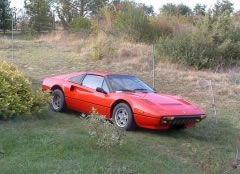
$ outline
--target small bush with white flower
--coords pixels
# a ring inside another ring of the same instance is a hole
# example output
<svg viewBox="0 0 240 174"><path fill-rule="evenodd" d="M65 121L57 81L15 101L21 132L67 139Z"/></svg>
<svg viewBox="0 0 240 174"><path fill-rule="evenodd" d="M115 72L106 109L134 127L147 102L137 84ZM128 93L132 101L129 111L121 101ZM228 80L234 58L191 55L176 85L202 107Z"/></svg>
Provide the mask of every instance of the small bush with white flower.
<svg viewBox="0 0 240 174"><path fill-rule="evenodd" d="M92 112L92 113L86 117L89 123L88 126L88 131L91 137L95 139L96 141L97 146L101 147L102 148L109 148L119 146L123 144L123 141L125 136L125 132L122 130L118 128L103 116L98 114L94 108Z"/></svg>

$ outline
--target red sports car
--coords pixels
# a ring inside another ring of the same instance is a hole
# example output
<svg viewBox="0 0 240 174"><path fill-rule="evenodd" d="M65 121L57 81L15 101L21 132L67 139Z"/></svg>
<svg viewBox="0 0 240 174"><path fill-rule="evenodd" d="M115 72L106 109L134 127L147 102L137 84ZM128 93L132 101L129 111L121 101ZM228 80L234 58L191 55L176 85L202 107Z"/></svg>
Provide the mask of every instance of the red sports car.
<svg viewBox="0 0 240 174"><path fill-rule="evenodd" d="M178 96L165 95L157 93L145 83L135 76L106 73L88 72L77 72L69 74L46 78L44 80L42 85L43 91L50 91L53 97L51 107L55 112L60 112L67 108L73 110L83 113L88 114L92 113L92 108L95 108L98 113L106 116L107 119L111 119L117 126L126 130L131 130L137 127L147 128L156 130L174 128L172 127L183 128L191 127L206 118L206 114L203 110Z"/></svg>

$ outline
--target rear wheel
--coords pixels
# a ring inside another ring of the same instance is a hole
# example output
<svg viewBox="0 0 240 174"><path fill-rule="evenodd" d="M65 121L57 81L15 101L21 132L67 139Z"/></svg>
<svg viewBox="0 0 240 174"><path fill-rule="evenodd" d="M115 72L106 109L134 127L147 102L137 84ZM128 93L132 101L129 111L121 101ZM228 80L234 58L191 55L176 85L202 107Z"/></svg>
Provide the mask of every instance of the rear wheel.
<svg viewBox="0 0 240 174"><path fill-rule="evenodd" d="M65 98L63 92L59 89L55 89L54 91L53 89L52 96L52 100L51 105L50 105L52 110L56 112L61 112L65 110L66 109L65 102Z"/></svg>
<svg viewBox="0 0 240 174"><path fill-rule="evenodd" d="M134 118L133 119L133 114L130 107L127 104L123 103L119 103L114 107L112 115L113 121L118 127L127 130L134 130L136 128L136 124Z"/></svg>

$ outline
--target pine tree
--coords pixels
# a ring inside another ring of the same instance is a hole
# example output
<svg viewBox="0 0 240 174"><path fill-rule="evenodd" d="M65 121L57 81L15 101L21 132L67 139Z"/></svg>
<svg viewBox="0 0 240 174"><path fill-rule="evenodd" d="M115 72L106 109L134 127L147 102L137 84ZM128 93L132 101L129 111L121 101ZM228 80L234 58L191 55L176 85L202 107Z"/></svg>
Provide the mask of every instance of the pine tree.
<svg viewBox="0 0 240 174"><path fill-rule="evenodd" d="M24 2L27 15L30 17L29 25L31 28L31 30L39 32L43 31L50 30L52 29L53 15L51 11L50 5L50 1L48 0L25 0Z"/></svg>
<svg viewBox="0 0 240 174"><path fill-rule="evenodd" d="M10 29L11 27L12 13L11 15L10 1L8 0L0 0L0 30L1 28L4 32L5 33L7 29Z"/></svg>

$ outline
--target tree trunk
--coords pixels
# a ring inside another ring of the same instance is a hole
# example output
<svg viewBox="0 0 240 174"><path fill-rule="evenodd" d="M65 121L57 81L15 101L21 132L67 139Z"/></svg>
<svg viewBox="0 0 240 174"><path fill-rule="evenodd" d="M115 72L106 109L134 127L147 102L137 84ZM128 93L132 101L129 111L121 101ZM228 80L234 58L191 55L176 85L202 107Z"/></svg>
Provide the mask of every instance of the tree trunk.
<svg viewBox="0 0 240 174"><path fill-rule="evenodd" d="M80 2L80 16L82 16L83 18L84 14L84 8L85 2L86 1L82 0Z"/></svg>

